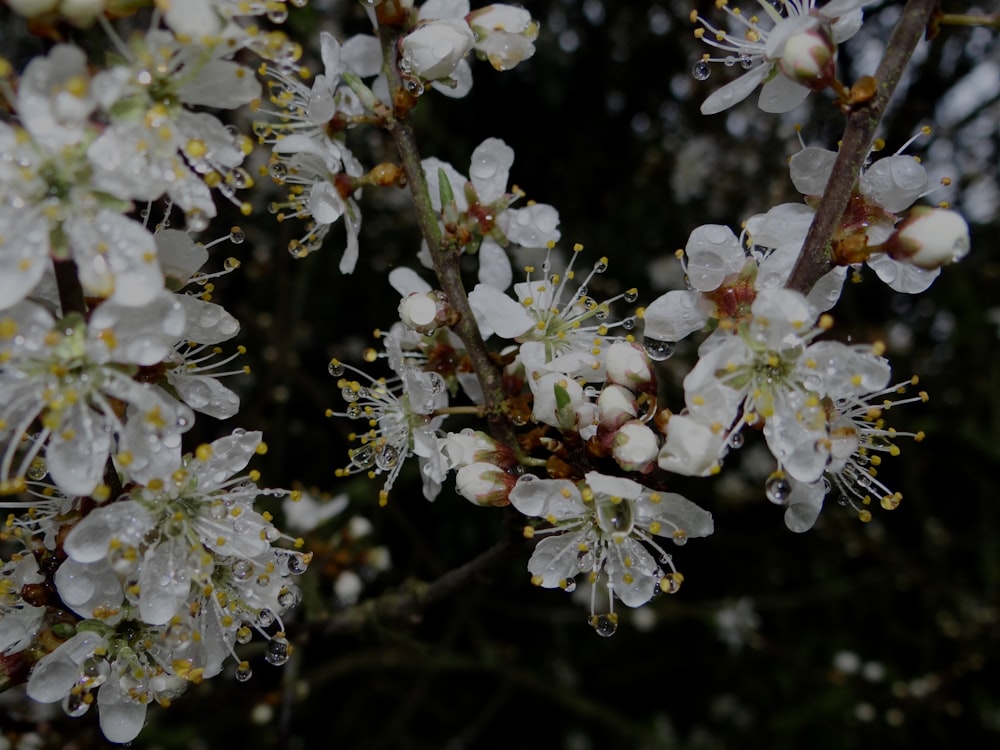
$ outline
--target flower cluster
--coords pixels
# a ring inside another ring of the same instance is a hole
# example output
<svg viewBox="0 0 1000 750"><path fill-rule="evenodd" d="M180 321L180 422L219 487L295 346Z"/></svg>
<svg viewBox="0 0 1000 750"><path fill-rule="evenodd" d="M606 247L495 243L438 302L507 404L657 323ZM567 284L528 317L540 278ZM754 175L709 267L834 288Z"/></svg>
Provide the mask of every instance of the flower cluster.
<svg viewBox="0 0 1000 750"><path fill-rule="evenodd" d="M238 680L248 679L252 668L235 651L258 631L266 641L266 661L282 665L291 652L282 619L302 597L292 578L305 572L310 555L254 506L259 496L289 496L286 490L259 489L257 470L245 471L252 457L267 450L260 433L241 429L185 454L183 444L199 413L222 420L237 415L241 398L220 379L247 371L220 347L240 332L239 322L211 298L211 278L238 268L238 259L226 259L223 272L203 271L211 255L194 237L217 215L220 196L246 215L253 207L237 194L254 184L243 163L253 143L217 114L256 102L262 89L253 71L233 58L248 49L286 63L291 51L284 37L234 25L235 5L183 5L201 20L194 34L188 15L166 12L166 24L121 40L95 7L118 55L99 69L75 43L58 43L15 76L5 61L2 93L10 116L0 121L0 485L5 511L0 641L8 678L26 680L28 695L41 703L59 703L69 716L81 716L97 703L102 731L113 742L130 742L140 733L150 703L167 704L193 683L218 675L233 658ZM88 20L63 6L53 10L81 26ZM243 230L234 226L220 241L243 242ZM154 227L149 220L154 204L163 217ZM171 228L177 209L183 217L184 229Z"/></svg>
<svg viewBox="0 0 1000 750"><path fill-rule="evenodd" d="M617 603L633 608L678 591L684 579L666 548L714 534L713 513L673 489L719 473L746 441L759 439L775 462L760 494L783 509L786 527L797 533L813 528L830 491L868 522L873 503L891 511L903 498L878 476L882 457L899 455L898 438L924 436L889 427L884 412L928 397L906 395L917 379L894 384L884 345L837 341L832 314L850 270L866 264L895 292L918 293L969 250L969 227L948 205L913 206L930 192L925 167L901 151L840 171L840 154L804 145L789 161L791 181L805 200L779 204L746 219L738 233L720 223L696 226L678 254L686 284L636 308L641 291L609 281L605 256L582 270L583 245L562 251L559 212L511 183L515 152L502 138L487 137L470 153L467 173L435 156L420 157L410 116L429 89L459 99L472 88L472 54L504 72L533 57L540 26L525 9L500 3L473 10L466 0L364 2L373 33L342 38L320 31L315 72L302 62L305 49L279 31L261 31L256 16L280 24L289 13L284 0L180 0L158 3L147 28L123 39L111 24L126 6L11 0L39 31L99 27L116 53L106 62L87 57L93 46L62 40L15 72L0 59L0 496L9 514L0 535L0 653L8 682L25 681L29 697L80 717L96 703L103 734L116 743L136 738L153 702L164 705L229 664L240 682L253 671L237 649L259 634L268 664L285 664L293 650L285 627L302 596L296 581L313 558L256 501L281 498L288 526L309 532L347 507L345 497L323 503L297 490L263 489L250 461L267 450L261 432L242 429L190 448L196 414L222 420L238 416L241 395L225 378L242 373L238 320L213 300L211 279L241 266L231 257L214 273L209 249L221 241L241 245L247 235L236 225L208 244L196 240L214 219L265 207L278 223L297 222L286 247L296 259L310 255L343 231L342 274L362 263L361 206L369 191L408 189L421 233L411 259L388 272L397 314L362 358L371 366L384 359L389 374L374 376L334 358L328 367L343 405L326 416L350 421L348 460L333 473L380 479L383 506L408 467L416 470L426 500L437 500L451 478L458 497L512 517L532 548L526 564L533 585L573 592L581 576L590 582L588 623L604 637L618 628ZM748 15L720 0L728 29L693 14L697 37L721 52L696 63L694 76L703 81L716 61L746 71L703 101L705 115L732 107L761 85L759 107L770 114L791 111L813 91L832 90L843 112L865 104L864 87L848 87L837 79L837 47L858 32L867 0L759 0L760 15ZM335 542L321 542L335 610L356 604L370 575L389 567L389 551L368 541L373 524L356 515ZM808 245L835 174L859 176L819 253ZM683 392L671 393L660 378L679 341L703 333L692 368L671 367ZM244 109L255 114L250 130L265 153L251 175L253 140L240 131ZM372 129L392 138L399 156L362 162L383 150Z"/></svg>

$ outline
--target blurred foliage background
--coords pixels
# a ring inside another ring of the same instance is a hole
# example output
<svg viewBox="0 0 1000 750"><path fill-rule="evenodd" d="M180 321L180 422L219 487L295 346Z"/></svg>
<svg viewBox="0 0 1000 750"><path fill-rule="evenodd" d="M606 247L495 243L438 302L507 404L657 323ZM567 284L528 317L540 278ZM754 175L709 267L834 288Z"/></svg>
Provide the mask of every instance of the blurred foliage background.
<svg viewBox="0 0 1000 750"><path fill-rule="evenodd" d="M903 456L887 462L880 477L905 496L899 508L864 523L831 499L812 532L794 536L762 491L771 466L753 440L729 459L721 476L676 487L715 514L716 534L676 550L675 561L687 579L681 592L624 615L616 636L602 640L586 625L588 585L573 596L531 587L515 510L476 508L446 489L432 505L423 499L415 466L406 466L386 508L378 508L376 481L334 478L334 467L345 465L348 425L323 417L343 405L325 366L332 355L359 365L374 329L394 322L396 295L385 280L388 268L414 262L420 240L403 191L365 192L361 260L350 278L336 272L342 239L335 229L323 251L296 261L284 250L296 227L276 224L264 209L268 187L261 180L255 217L221 216L217 235L239 222L249 235L245 245L216 250L215 264L231 253L244 261L240 271L217 280L215 299L240 318L253 374L239 385L244 403L238 426L264 430L271 451L258 462L266 486L300 486L319 500L347 495L347 508L306 535L316 557L305 582L306 600L287 627L297 650L283 669L250 652L256 675L248 684L221 676L192 689L167 710L154 709L134 749L320 747L383 750L670 748L900 748L1000 741L1000 508L996 475L1000 467L1000 266L997 261L1000 116L1000 49L995 31L946 27L938 38L920 46L880 133L892 153L925 123L935 129L906 150L922 157L933 179L949 176L954 182L924 200L952 202L971 222L974 251L919 297L897 295L868 273L845 289L832 334L846 341L885 340L898 381L918 373L931 401L890 412L896 429L928 433L922 444L903 440ZM689 73L702 51L691 35L690 3L677 1L541 0L524 4L542 24L535 57L504 75L474 61L475 86L463 101L425 94L414 115L422 150L467 171L471 150L486 137L502 137L516 152L511 181L560 211L564 248L583 243L585 263L608 255L611 269L590 286L598 299L638 285L641 303L684 283L674 253L700 223L739 223L779 202L800 200L787 176L786 159L804 143L835 149L844 119L824 95L783 117L765 116L749 101L713 118L698 114L699 101L728 78L722 65L703 83ZM447 574L503 540L512 540L461 586L410 617L379 619L360 628L330 626L351 604L342 571L357 568L363 600ZM74 721L27 701L17 688L3 695L2 733L13 747L104 747L93 716ZM370 31L358 2L315 0L292 13L287 25L316 71L319 29L341 36ZM841 49L841 74L847 81L873 71L902 3L874 2L861 32ZM0 34L6 56L23 61L45 47L5 9ZM658 373L669 406L680 407L680 381L694 360L696 342L683 345ZM367 165L394 157L382 134L358 130L348 140ZM236 426L199 417L197 439L213 439ZM947 12L992 12L947 1ZM393 565L378 571L387 548ZM699 10L721 20L710 2Z"/></svg>

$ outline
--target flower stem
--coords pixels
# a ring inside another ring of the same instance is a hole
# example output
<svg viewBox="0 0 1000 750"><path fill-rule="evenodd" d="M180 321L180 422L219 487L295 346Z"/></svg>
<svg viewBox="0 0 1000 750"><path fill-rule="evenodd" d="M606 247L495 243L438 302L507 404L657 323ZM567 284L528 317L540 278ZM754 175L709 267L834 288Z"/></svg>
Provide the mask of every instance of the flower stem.
<svg viewBox="0 0 1000 750"><path fill-rule="evenodd" d="M395 106L396 114L388 120L387 127L396 144L414 204L418 225L427 244L440 288L459 317L452 328L462 341L482 389L485 401L482 411L486 416L494 437L516 451L518 444L511 423L507 417L500 369L493 361L480 333L469 303L460 268L461 252L443 241L437 213L433 207L414 131L405 115L412 106L412 102L404 106ZM379 35L390 87L395 102L408 96L399 73L397 62L398 49L396 35L384 27L379 27Z"/></svg>
<svg viewBox="0 0 1000 750"><path fill-rule="evenodd" d="M865 160L870 152L876 131L903 71L925 31L937 5L937 0L909 0L891 36L875 76L876 90L871 99L851 109L842 141L830 178L803 245L802 251L788 279L787 286L806 294L819 279L833 268L832 237L843 216Z"/></svg>

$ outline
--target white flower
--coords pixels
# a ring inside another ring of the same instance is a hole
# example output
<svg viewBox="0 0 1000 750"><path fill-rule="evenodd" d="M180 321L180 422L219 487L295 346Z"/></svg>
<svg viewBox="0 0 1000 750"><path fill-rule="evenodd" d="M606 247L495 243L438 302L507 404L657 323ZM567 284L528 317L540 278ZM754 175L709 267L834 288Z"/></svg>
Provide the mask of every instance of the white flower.
<svg viewBox="0 0 1000 750"><path fill-rule="evenodd" d="M600 303L588 295L587 288L593 276L607 270L607 258L601 258L582 281L577 281L572 266L576 256L583 248L578 244L563 275L551 274L548 258L542 265L543 277L537 280L532 280L533 266L527 267L527 280L513 285L517 301L490 285L478 284L469 295L471 307L484 337L494 334L521 342L520 357L529 372L555 372L593 382L603 380L605 371L605 346L626 337L609 334L614 327L630 330L634 324L634 317L609 322L610 304L622 298L627 302L634 302L638 293L634 288Z"/></svg>
<svg viewBox="0 0 1000 750"><path fill-rule="evenodd" d="M803 481L815 481L821 474L829 457L828 426L821 399L828 389L828 370L820 365L831 361L832 372L848 377L855 375L847 348L834 342L808 345L822 330L812 326L815 312L800 293L786 289L769 289L759 291L751 308L752 319L741 324L734 335L717 339L717 345L701 357L684 381L685 398L690 415L715 433L727 436L740 430L744 424L763 421L768 446L790 475ZM833 350L845 357L845 361L837 362Z"/></svg>
<svg viewBox="0 0 1000 750"><path fill-rule="evenodd" d="M913 139L895 153L873 161L862 169L851 201L834 237L834 251L842 263L860 264L863 260L891 289L905 293L917 293L926 290L940 274L939 264L914 263L907 260L909 254L896 243L900 215L918 199L929 192L926 171L917 158L900 153ZM800 149L790 160L790 173L793 183L811 205L816 205L826 188L836 157L836 152L813 147ZM950 242L942 257L953 257L962 254L963 240L967 239L958 222L953 222L954 231L950 237ZM925 128L918 135L929 132ZM913 209L919 213L926 209Z"/></svg>
<svg viewBox="0 0 1000 750"><path fill-rule="evenodd" d="M249 476L238 476L261 445L261 433L238 430L231 435L199 447L196 452L173 466L163 477L152 479L130 493L127 498L93 510L69 532L63 545L71 561L87 564L107 559L115 570L134 577L133 602L143 623L162 626L182 612L192 594L192 586L198 591L211 582L216 564L251 568L270 552L271 544L282 535L265 517L253 510L253 502L261 492Z"/></svg>
<svg viewBox="0 0 1000 750"><path fill-rule="evenodd" d="M328 411L326 415L366 420L371 428L357 436L360 446L347 452L351 463L336 472L339 477L362 471L387 475L379 500L384 504L405 460L413 454L419 457L425 498L432 501L438 493L447 468L435 434L444 418L433 413L448 404L448 394L443 377L435 372L427 372L403 365L392 380L372 378L361 371L333 360L329 371L337 377L342 396L348 405L345 412ZM347 369L361 376L366 382L341 377Z"/></svg>
<svg viewBox="0 0 1000 750"><path fill-rule="evenodd" d="M861 8L872 0L833 0L817 10L817 0L789 0L778 7L764 0L757 0L764 17L743 13L724 2L720 5L738 31L722 31L694 12L691 17L703 27L696 31L696 37L726 55L714 58L707 55L695 65L695 77L703 80L710 75L709 62L722 62L729 66L739 64L746 72L710 95L700 107L703 114L715 114L740 102L763 82L758 105L764 112L781 113L793 109L804 101L811 89L801 83L802 52L800 42L805 34L807 54L813 54L814 45L808 42L818 33L830 38L832 46L851 38L861 26ZM791 59L781 68L776 68L787 54ZM779 70L788 70L779 76Z"/></svg>
<svg viewBox="0 0 1000 750"><path fill-rule="evenodd" d="M501 139L487 138L475 148L470 159L469 178L458 172L453 166L434 157L424 159L422 163L432 205L447 223L461 228L461 233L468 233L467 252L476 252L479 258L479 281L505 291L510 285L513 277L507 248L512 244L527 248L548 248L560 239L558 211L550 205L536 203L519 209L512 206L525 195L515 188L507 192L510 169L514 161L514 151ZM451 196L455 205L444 206L442 202L442 194ZM457 216L445 215L445 211L457 212Z"/></svg>
<svg viewBox="0 0 1000 750"><path fill-rule="evenodd" d="M539 25L524 8L503 4L492 4L468 14L466 19L475 36L475 51L478 56L487 60L498 71L510 70L522 61L531 58L535 51L534 42L539 32Z"/></svg>
<svg viewBox="0 0 1000 750"><path fill-rule="evenodd" d="M689 236L681 260L690 289L667 291L643 309L644 336L653 340L674 342L702 329L713 319L734 324L749 317L751 305L761 289L783 287L800 252L815 211L802 204L780 204L767 213L751 217L739 238L725 225L703 225L695 228ZM835 269L817 282L806 298L816 310L827 310L839 297L844 275L842 270Z"/></svg>
<svg viewBox="0 0 1000 750"><path fill-rule="evenodd" d="M435 81L451 77L459 64L472 49L476 41L475 36L464 21L443 19L436 19L422 23L400 40L400 68L405 73L426 81Z"/></svg>
<svg viewBox="0 0 1000 750"><path fill-rule="evenodd" d="M22 598L23 586L44 583L45 578L39 571L35 556L30 553L14 554L0 569L0 650L4 655L19 653L29 646L42 623L42 619L47 609L43 606L36 606Z"/></svg>
<svg viewBox="0 0 1000 750"><path fill-rule="evenodd" d="M678 494L654 492L631 480L589 472L580 484L564 479L540 479L532 475L523 475L510 493L510 502L525 515L545 519L554 528L534 532L545 537L537 545L528 565L534 584L547 588L575 589L574 578L581 573L589 574L593 583L606 576L611 604L609 615L595 615L593 592L591 624L602 634L611 635L617 620L612 609L615 596L626 606L635 607L645 604L659 587L673 593L682 579L667 554L654 539L655 535L670 538L677 544L684 544L688 538L708 536L714 531L711 515ZM667 565L672 572L666 574L659 565ZM654 558L650 550L659 554L659 559Z"/></svg>
<svg viewBox="0 0 1000 750"><path fill-rule="evenodd" d="M0 439L6 443L0 465L0 484L6 493L21 488L32 461L44 447L46 464L56 485L68 496L88 495L98 488L116 436L119 451L151 452L178 446L181 434L193 425L193 413L159 389L134 381L131 376L136 367L160 364L184 329L184 311L172 294L164 292L153 303L141 308L129 308L107 301L95 309L86 325L80 316L69 315L58 324L44 308L25 300L0 315L0 384L7 398L0 410ZM129 423L135 431L127 434L115 403L121 401L139 412ZM41 421L37 434L29 432L36 418ZM26 450L17 465L14 460L22 446Z"/></svg>
<svg viewBox="0 0 1000 750"><path fill-rule="evenodd" d="M186 213L189 229L200 232L217 213L209 187L217 187L222 195L246 213L251 207L236 198L236 190L251 186L253 179L240 165L252 148L250 139L228 130L218 118L205 112L194 112L186 108L194 105L233 110L260 97L260 85L250 69L224 58L235 54L246 42L242 36L218 40L211 46L183 43L166 31L150 31L135 48L128 65L107 70L93 85L103 87L102 98L107 100L111 124L87 151L98 172L99 186L118 197L153 201L165 193Z"/></svg>
<svg viewBox="0 0 1000 750"><path fill-rule="evenodd" d="M345 225L347 243L339 265L341 273L353 273L359 254L358 237L361 225L361 212L357 200L361 192L353 187L353 180L362 174L363 168L350 152L337 141L326 138L318 140L302 135L290 135L276 142L271 161L271 175L281 184L290 185L286 200L272 203L270 209L277 213L279 221L294 218L307 220L307 233L289 242L288 250L294 257L303 257L321 247L333 224L342 219Z"/></svg>

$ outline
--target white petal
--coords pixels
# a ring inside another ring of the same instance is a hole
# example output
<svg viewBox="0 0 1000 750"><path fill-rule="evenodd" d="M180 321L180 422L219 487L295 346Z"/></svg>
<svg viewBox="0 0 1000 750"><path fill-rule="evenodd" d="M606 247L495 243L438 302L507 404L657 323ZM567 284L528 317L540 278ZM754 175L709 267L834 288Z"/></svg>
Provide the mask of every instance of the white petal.
<svg viewBox="0 0 1000 750"><path fill-rule="evenodd" d="M761 110L768 113L782 113L787 112L799 106L808 97L809 89L795 82L783 75L779 74L766 83L762 88L758 101L758 105Z"/></svg>
<svg viewBox="0 0 1000 750"><path fill-rule="evenodd" d="M486 284L500 290L505 290L510 287L513 280L513 275L511 263L506 251L498 244L489 237L482 241L478 252L479 258L479 266L478 279L480 283Z"/></svg>
<svg viewBox="0 0 1000 750"><path fill-rule="evenodd" d="M643 318L645 336L660 341L679 341L689 335L702 329L708 321L709 313L706 309L709 305L700 293L686 290L672 290L659 297L647 306Z"/></svg>
<svg viewBox="0 0 1000 750"><path fill-rule="evenodd" d="M499 138L488 138L475 148L471 157L469 174L475 188L480 203L484 205L493 203L504 195L509 175L509 170L514 160L514 150Z"/></svg>
<svg viewBox="0 0 1000 750"><path fill-rule="evenodd" d="M219 305L203 300L191 295L181 294L175 296L185 311L187 324L181 335L187 340L205 345L214 345L230 339L240 331L240 324L232 315ZM180 339L179 335L175 341Z"/></svg>
<svg viewBox="0 0 1000 750"><path fill-rule="evenodd" d="M406 266L401 266L390 270L388 278L390 285L399 293L401 297L406 297L415 293L424 293L432 291L431 285L412 269Z"/></svg>
<svg viewBox="0 0 1000 750"><path fill-rule="evenodd" d="M579 571L577 561L579 553L578 548L584 534L578 533L566 533L545 538L537 545L528 563L528 569L532 576L540 579L542 588L558 588L562 582L572 579Z"/></svg>
<svg viewBox="0 0 1000 750"><path fill-rule="evenodd" d="M496 288L485 284L478 284L469 295L469 301L476 319L484 333L484 337L494 332L502 338L512 339L525 333L536 323L521 304Z"/></svg>
<svg viewBox="0 0 1000 750"><path fill-rule="evenodd" d="M707 115L715 114L731 107L747 98L752 92L769 73L774 65L770 63L763 63L723 86L711 94L702 104L700 110L702 114Z"/></svg>
<svg viewBox="0 0 1000 750"><path fill-rule="evenodd" d="M812 528L821 512L825 496L822 479L812 483L792 482L793 490L788 499L784 519L786 525L789 530L796 533L802 533Z"/></svg>
<svg viewBox="0 0 1000 750"><path fill-rule="evenodd" d="M98 690L98 706L101 731L109 741L119 743L131 743L138 735L144 726L147 707L145 703L134 702L121 692L118 680L112 679L104 683Z"/></svg>

